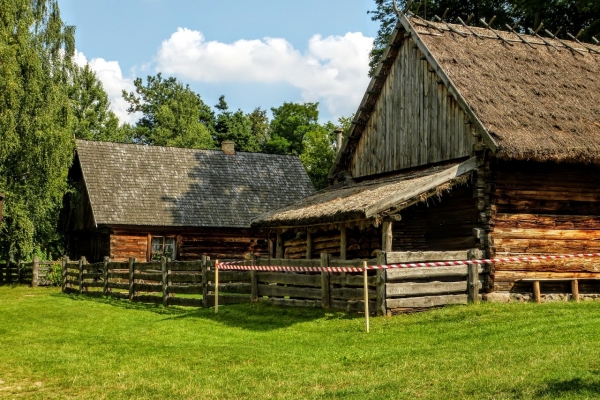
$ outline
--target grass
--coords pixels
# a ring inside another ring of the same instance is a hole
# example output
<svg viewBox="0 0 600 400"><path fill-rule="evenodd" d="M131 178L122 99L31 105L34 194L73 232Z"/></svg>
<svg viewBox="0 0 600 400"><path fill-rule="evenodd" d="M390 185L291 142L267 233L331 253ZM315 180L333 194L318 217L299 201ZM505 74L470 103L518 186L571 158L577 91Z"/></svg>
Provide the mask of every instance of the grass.
<svg viewBox="0 0 600 400"><path fill-rule="evenodd" d="M549 398L600 398L600 302L533 304L486 304L451 307L413 315L372 318L370 335L364 332L364 320L359 316L320 310L278 308L259 304L220 307L218 316L212 310L154 306L113 300L64 295L55 289L0 286L0 397L124 399L135 398L202 398L211 399L260 398L370 398L374 399L421 398Z"/></svg>

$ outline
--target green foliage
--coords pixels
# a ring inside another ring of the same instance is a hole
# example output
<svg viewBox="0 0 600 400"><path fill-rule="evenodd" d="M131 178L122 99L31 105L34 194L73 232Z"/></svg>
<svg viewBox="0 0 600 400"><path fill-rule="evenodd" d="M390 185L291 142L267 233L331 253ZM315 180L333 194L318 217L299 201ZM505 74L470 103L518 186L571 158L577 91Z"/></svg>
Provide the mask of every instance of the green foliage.
<svg viewBox="0 0 600 400"><path fill-rule="evenodd" d="M267 151L271 153L286 154L294 154L298 155L304 152L304 137L310 131L315 129L318 125L318 103L304 103L304 104L284 102L282 106L275 108L271 108L273 114L273 118L270 123L270 132L271 138L266 144Z"/></svg>
<svg viewBox="0 0 600 400"><path fill-rule="evenodd" d="M600 2L596 0L429 0L412 3L411 11L415 12L420 5L418 16L431 20L435 15L442 16L448 8L445 20L452 23L458 23L458 16L465 20L473 13L472 25L481 26L480 19L490 20L495 15L494 27L504 30L507 23L518 31L527 33L527 28L536 28L542 21L545 28L555 33L561 26L563 29L559 36L567 38L566 32L574 34L578 33L580 29L584 29L580 39L590 41L592 36L600 34ZM393 0L375 0L375 10L369 11L372 20L379 22L380 26L370 56L370 77L373 73L387 45L390 36L397 22L397 18L393 10ZM398 8L403 9L406 5L406 0L398 0Z"/></svg>
<svg viewBox="0 0 600 400"><path fill-rule="evenodd" d="M75 119L73 130L76 138L81 139L122 142L127 140L121 136L122 131L119 128L119 121L115 114L110 110L110 102L102 84L95 73L87 63L84 67L75 67L70 88L69 96L71 100L73 115Z"/></svg>
<svg viewBox="0 0 600 400"><path fill-rule="evenodd" d="M58 252L60 238L56 232L57 219L63 196L67 190L66 176L74 151L72 108L69 96L71 78L75 70L72 58L74 51L74 28L63 24L56 0L0 0L0 91L0 191L6 194L4 206L5 217L0 229L0 258L27 258L40 243Z"/></svg>
<svg viewBox="0 0 600 400"><path fill-rule="evenodd" d="M59 260L49 265L48 268L45 279L51 286L62 286L62 264Z"/></svg>
<svg viewBox="0 0 600 400"><path fill-rule="evenodd" d="M259 303L220 307L217 316L212 309L155 306L119 300L61 295L57 289L2 286L0 290L0 343L2 350L0 393L5 397L42 399L85 398L94 399L193 398L236 399L252 398L279 399L592 399L600 397L600 381L598 361L599 303L489 304L458 306L414 314L371 318L371 333L365 333L363 316L319 309L274 307Z"/></svg>
<svg viewBox="0 0 600 400"><path fill-rule="evenodd" d="M218 144L225 140L233 140L236 146L236 150L250 152L256 152L260 151L260 145L256 136L254 136L252 128L252 121L240 110L233 112L228 111L228 106L223 95L221 96L218 103L215 107L221 112L216 116L215 133Z"/></svg>
<svg viewBox="0 0 600 400"><path fill-rule="evenodd" d="M266 144L270 139L270 129L269 118L266 111L258 107L250 113L246 115L250 122L252 135L258 143L259 147L264 151Z"/></svg>
<svg viewBox="0 0 600 400"><path fill-rule="evenodd" d="M123 90L123 96L130 105L128 113L140 112L144 115L136 124L135 129L134 142L155 145L207 149L214 148L212 133L214 122L214 115L210 107L205 104L200 97L189 88L172 77L164 79L160 73L155 76L148 76L146 86L139 77L133 82L136 88L135 92L127 93Z"/></svg>

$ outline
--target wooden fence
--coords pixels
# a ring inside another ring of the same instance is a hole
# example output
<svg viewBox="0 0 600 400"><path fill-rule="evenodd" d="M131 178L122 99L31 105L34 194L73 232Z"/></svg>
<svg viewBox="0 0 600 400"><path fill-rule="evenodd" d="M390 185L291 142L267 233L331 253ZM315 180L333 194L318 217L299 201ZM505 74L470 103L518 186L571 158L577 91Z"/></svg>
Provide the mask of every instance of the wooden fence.
<svg viewBox="0 0 600 400"><path fill-rule="evenodd" d="M29 284L34 287L37 286L47 286L52 284L47 278L51 265L56 262L50 261L41 261L36 257L32 262L25 262L20 260L16 263L8 262L4 264L0 264L0 284Z"/></svg>
<svg viewBox="0 0 600 400"><path fill-rule="evenodd" d="M84 259L77 261L63 260L63 279L62 290L66 293L76 293L94 296L109 296L150 303L203 307L210 307L215 305L215 261L204 258L200 261L184 262L172 262L163 258L160 262L139 262L132 258L127 262L110 262L107 258L104 262L89 264ZM245 303L255 301L279 305L307 307L328 308L352 312L362 312L365 308L365 287L363 273L299 272L277 272L220 270L218 282L218 305ZM367 285L370 312L380 315L448 304L460 304L479 300L479 290L485 283L485 269L480 266L459 266L455 267L442 267L368 270ZM368 261L369 265L419 261L444 261L479 257L478 250L466 252L380 253L377 259ZM362 267L364 260L333 260L324 252L319 260L259 259L246 262L239 265L305 267Z"/></svg>

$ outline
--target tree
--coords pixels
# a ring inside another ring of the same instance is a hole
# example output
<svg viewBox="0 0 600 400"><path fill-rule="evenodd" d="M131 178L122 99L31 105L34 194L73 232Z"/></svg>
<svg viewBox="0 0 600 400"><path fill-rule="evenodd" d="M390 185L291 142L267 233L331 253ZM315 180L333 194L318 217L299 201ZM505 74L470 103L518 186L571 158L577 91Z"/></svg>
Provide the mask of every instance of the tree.
<svg viewBox="0 0 600 400"><path fill-rule="evenodd" d="M464 21L472 14L471 25L482 26L480 19L488 21L496 15L494 26L498 29L506 29L505 25L515 26L516 30L522 33L528 33L527 28L535 28L543 21L545 28L555 33L561 26L563 29L559 36L568 39L567 32L574 34L583 29L582 40L589 40L595 35L600 34L600 2L592 0L427 0L412 3L411 11L415 13L419 9L418 16L427 19L432 19L435 15L442 16L448 8L445 20L452 23L457 23L460 16ZM382 55L391 34L397 22L397 18L393 9L393 0L375 0L376 9L368 12L372 15L371 20L379 22L380 26L370 56L370 75L371 77ZM398 0L398 8L403 9L406 5L406 0Z"/></svg>
<svg viewBox="0 0 600 400"><path fill-rule="evenodd" d="M74 27L66 26L61 19L57 0L0 0L0 91L0 191L5 193L5 217L0 228L0 259L28 258L36 248L47 248L55 254L59 252L60 239L56 232L59 212L63 197L68 188L66 177L74 152L71 103L69 97L70 79L74 72L73 56L75 47L74 40Z"/></svg>
<svg viewBox="0 0 600 400"><path fill-rule="evenodd" d="M318 125L307 132L304 137L304 152L300 154L300 158L305 168L310 179L317 190L327 187L328 183L328 173L335 159L337 148L335 144L337 137L337 128L332 122L328 122L322 126Z"/></svg>
<svg viewBox="0 0 600 400"><path fill-rule="evenodd" d="M258 143L261 151L265 150L266 143L270 140L270 129L269 118L266 111L258 107L250 113L245 115L250 122L252 135Z"/></svg>
<svg viewBox="0 0 600 400"><path fill-rule="evenodd" d="M119 129L119 121L115 114L110 110L110 102L102 84L93 70L87 64L83 67L75 67L69 94L72 106L72 112L75 119L73 130L75 137L80 139L122 142L126 141L122 130Z"/></svg>
<svg viewBox="0 0 600 400"><path fill-rule="evenodd" d="M304 104L284 102L282 106L275 108L271 108L273 115L270 125L270 131L271 137L265 145L267 152L281 154L294 154L298 155L302 153L304 148L304 137L307 132L315 128L318 124L318 103L304 103Z"/></svg>
<svg viewBox="0 0 600 400"><path fill-rule="evenodd" d="M172 77L164 79L159 72L156 76L148 76L146 86L139 77L133 82L136 88L135 92L128 93L123 90L123 97L130 105L128 113L140 112L144 115L135 125L135 142L156 145L195 148L214 148L213 138L214 114L196 93Z"/></svg>
<svg viewBox="0 0 600 400"><path fill-rule="evenodd" d="M257 152L261 149L257 140L252 131L252 123L248 117L240 110L233 113L227 110L229 109L224 96L220 96L219 102L215 107L221 112L216 116L215 131L216 139L219 145L223 140L234 140L237 150L249 152Z"/></svg>

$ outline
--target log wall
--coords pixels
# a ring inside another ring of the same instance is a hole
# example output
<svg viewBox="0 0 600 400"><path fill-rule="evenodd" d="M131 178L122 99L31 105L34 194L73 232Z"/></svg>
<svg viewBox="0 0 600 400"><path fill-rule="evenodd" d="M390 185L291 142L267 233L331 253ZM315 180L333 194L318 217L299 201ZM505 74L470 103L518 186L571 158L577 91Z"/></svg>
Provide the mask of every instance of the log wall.
<svg viewBox="0 0 600 400"><path fill-rule="evenodd" d="M353 177L358 177L387 172L469 156L472 150L475 139L471 132L472 126L468 124L468 119L455 100L449 94L445 85L438 83L439 79L420 51L416 47L413 40L409 38L402 43L395 63L388 76L360 139L350 164Z"/></svg>
<svg viewBox="0 0 600 400"><path fill-rule="evenodd" d="M374 258L379 250L381 250L381 227L375 227L371 226L367 228L347 228L346 233L346 259L359 259ZM339 230L322 230L311 233L312 248L311 249L311 259L318 259L321 253L328 253L334 258L339 258L341 245L341 235ZM284 257L290 259L299 259L306 258L307 252L307 236L306 232L300 232L295 234L290 233L284 241Z"/></svg>
<svg viewBox="0 0 600 400"><path fill-rule="evenodd" d="M469 186L459 186L444 194L439 198L431 198L428 203L418 204L401 212L402 220L393 223L393 232L392 251L441 251L464 250L477 247L473 233L473 229L478 225L478 216L476 201L473 197L473 189Z"/></svg>
<svg viewBox="0 0 600 400"><path fill-rule="evenodd" d="M495 167L495 182L488 183L495 186L495 203L491 245L496 256L543 254L560 254L600 252L600 170L599 166L525 162L499 162ZM531 283L521 280L535 278L554 278L559 279L600 277L600 259L595 258L582 260L562 260L496 264L494 275L494 289L498 291L531 292ZM563 291L569 282L547 283L544 291ZM587 290L598 292L598 284L584 282L581 287L582 293Z"/></svg>

